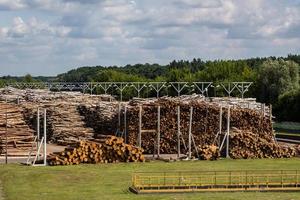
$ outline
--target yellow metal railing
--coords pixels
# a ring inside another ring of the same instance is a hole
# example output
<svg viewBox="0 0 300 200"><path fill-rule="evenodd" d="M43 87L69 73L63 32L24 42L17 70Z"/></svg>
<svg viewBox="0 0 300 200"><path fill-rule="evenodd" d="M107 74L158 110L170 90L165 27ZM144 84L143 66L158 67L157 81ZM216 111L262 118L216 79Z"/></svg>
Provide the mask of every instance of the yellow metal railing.
<svg viewBox="0 0 300 200"><path fill-rule="evenodd" d="M162 192L198 191L210 191L245 190L300 190L300 170L250 170L246 171L201 171L161 172L138 172L133 174L132 179L132 189L137 192L157 192L164 191Z"/></svg>

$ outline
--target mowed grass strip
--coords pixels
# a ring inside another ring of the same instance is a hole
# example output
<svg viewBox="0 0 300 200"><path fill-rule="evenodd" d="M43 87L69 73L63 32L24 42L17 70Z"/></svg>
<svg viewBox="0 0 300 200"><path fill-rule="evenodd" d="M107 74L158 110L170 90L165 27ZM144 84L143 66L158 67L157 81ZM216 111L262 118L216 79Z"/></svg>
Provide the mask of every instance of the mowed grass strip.
<svg viewBox="0 0 300 200"><path fill-rule="evenodd" d="M188 161L172 162L168 163L159 161L147 163L130 163L108 164L90 165L43 167L33 167L14 164L0 166L0 178L3 186L4 196L8 200L77 200L128 199L218 199L223 200L234 199L245 200L252 199L272 200L281 199L300 199L300 192L228 192L222 193L210 192L202 193L168 194L137 195L129 192L128 188L131 184L131 176L134 171L160 171L201 170L263 170L296 169L300 170L300 158L294 158L292 159L231 160L205 161Z"/></svg>

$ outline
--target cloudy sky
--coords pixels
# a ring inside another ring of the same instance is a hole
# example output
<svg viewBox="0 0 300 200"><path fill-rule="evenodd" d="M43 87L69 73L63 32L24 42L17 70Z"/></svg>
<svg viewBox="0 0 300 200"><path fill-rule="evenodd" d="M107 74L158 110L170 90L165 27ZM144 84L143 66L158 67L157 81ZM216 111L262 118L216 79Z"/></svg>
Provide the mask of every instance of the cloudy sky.
<svg viewBox="0 0 300 200"><path fill-rule="evenodd" d="M0 0L0 75L23 75L27 73L35 75L54 75L77 67L89 65L120 65L140 63L156 63L165 64L175 59L190 59L197 57L204 59L230 59L272 55L276 56L285 55L289 53L300 53L300 0L197 0L43 0Z"/></svg>

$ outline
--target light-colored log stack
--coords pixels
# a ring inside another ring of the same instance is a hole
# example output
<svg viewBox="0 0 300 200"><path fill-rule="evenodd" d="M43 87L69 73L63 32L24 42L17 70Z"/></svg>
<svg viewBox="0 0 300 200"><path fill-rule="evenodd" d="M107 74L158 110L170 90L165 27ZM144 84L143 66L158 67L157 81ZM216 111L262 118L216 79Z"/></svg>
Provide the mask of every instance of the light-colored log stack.
<svg viewBox="0 0 300 200"><path fill-rule="evenodd" d="M205 145L203 146L199 146L197 147L198 151L197 154L195 151L193 152L194 156L198 156L199 159L204 160L215 160L219 158L220 156L219 150L217 146L215 145Z"/></svg>
<svg viewBox="0 0 300 200"><path fill-rule="evenodd" d="M8 149L7 150L8 156L27 156L33 145L35 149L35 144L33 144L34 138L34 132L26 123L23 114L23 109L19 106L15 104L6 103L0 102L0 152L5 153L6 145L6 115L7 117L7 145Z"/></svg>
<svg viewBox="0 0 300 200"><path fill-rule="evenodd" d="M49 165L76 165L82 163L90 163L94 164L101 163L106 163L129 162L141 162L146 161L142 153L144 151L141 149L124 143L123 139L113 136L103 136L102 139L96 139L92 141L81 141L75 145L71 147L66 148L63 152L59 152L51 154L48 159Z"/></svg>
<svg viewBox="0 0 300 200"><path fill-rule="evenodd" d="M74 103L77 102L79 103L86 102L111 101L114 101L114 98L112 96L103 94L101 95L96 95L84 94L80 92L70 91L54 92L47 89L17 89L12 87L8 87L6 88L0 88L0 101L4 101L15 102L19 101L21 103L29 102L42 103L56 102L67 101Z"/></svg>
<svg viewBox="0 0 300 200"><path fill-rule="evenodd" d="M40 133L43 133L43 108L46 108L47 112L47 134L48 141L61 145L67 145L75 143L81 140L93 138L94 134L94 129L87 127L82 117L79 113L77 109L77 105L70 102L59 102L57 103L49 104L45 104L40 107L40 129L41 127ZM26 111L26 115L30 124L32 124L33 128L36 128L37 107L35 104L34 107L27 107Z"/></svg>

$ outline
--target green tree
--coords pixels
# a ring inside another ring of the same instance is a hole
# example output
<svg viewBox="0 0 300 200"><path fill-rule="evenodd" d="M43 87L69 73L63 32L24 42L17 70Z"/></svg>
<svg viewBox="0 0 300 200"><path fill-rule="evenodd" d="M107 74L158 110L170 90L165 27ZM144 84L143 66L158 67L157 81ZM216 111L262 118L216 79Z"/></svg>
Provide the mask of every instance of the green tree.
<svg viewBox="0 0 300 200"><path fill-rule="evenodd" d="M277 119L277 120L282 121L296 121L300 122L300 89L296 90L292 90L287 92L282 95L280 95L278 101L275 105L274 108L274 112Z"/></svg>
<svg viewBox="0 0 300 200"><path fill-rule="evenodd" d="M24 76L24 80L23 81L28 83L33 82L34 82L34 81L33 77L29 74L27 74Z"/></svg>
<svg viewBox="0 0 300 200"><path fill-rule="evenodd" d="M268 59L260 66L258 79L257 79L258 99L266 103L275 103L280 95L288 91L298 88L299 84L299 77L298 70L299 66L295 62L291 61L285 61L282 59L272 60Z"/></svg>

